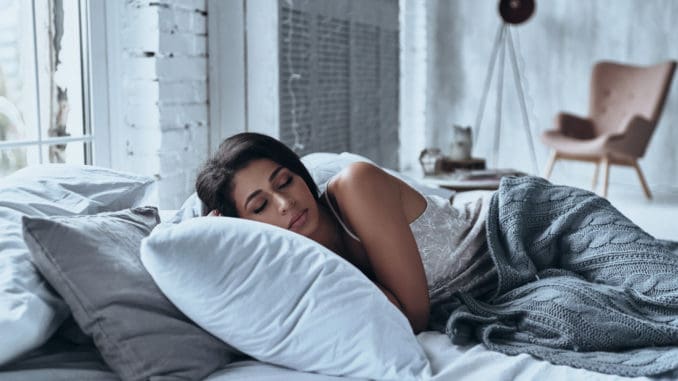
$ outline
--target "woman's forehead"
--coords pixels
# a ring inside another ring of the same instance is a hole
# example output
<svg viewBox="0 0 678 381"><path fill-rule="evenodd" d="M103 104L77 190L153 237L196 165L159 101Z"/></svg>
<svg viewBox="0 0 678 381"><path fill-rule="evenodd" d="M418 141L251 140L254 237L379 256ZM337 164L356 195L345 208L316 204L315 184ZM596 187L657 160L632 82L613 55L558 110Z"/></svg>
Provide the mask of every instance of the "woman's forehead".
<svg viewBox="0 0 678 381"><path fill-rule="evenodd" d="M270 159L264 158L253 160L236 172L235 177L239 177L243 178L248 177L259 178L263 177L265 180L269 180L269 176L279 168L285 169L282 165Z"/></svg>
<svg viewBox="0 0 678 381"><path fill-rule="evenodd" d="M234 178L234 192L237 196L238 191L250 191L254 188L259 187L268 183L274 178L273 174L277 175L281 171L286 169L279 164L269 159L257 159L250 162L244 167L236 172Z"/></svg>

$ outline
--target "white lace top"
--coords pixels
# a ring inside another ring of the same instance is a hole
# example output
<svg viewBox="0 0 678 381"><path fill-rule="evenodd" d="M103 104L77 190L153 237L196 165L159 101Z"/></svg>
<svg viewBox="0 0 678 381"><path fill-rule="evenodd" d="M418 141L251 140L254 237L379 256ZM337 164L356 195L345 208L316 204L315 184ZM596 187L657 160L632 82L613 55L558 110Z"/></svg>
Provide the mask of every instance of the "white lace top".
<svg viewBox="0 0 678 381"><path fill-rule="evenodd" d="M423 195L427 203L424 212L411 223L410 227L417 245L424 267L431 303L448 298L452 294L458 291L462 291L477 295L488 292L496 285L496 271L489 254L486 243L486 232L485 225L491 194L485 194L478 199L459 206L454 206L447 200L441 197L432 195ZM359 241L358 237L350 231L341 219L328 198L327 202L338 221L350 236Z"/></svg>
<svg viewBox="0 0 678 381"><path fill-rule="evenodd" d="M459 206L454 206L446 199L431 195L424 195L427 205L423 213L409 225L411 229L421 256L426 275L431 302L447 298L454 292L463 291L476 295L487 292L495 286L496 272L487 248L485 226L491 194L484 194L482 197Z"/></svg>

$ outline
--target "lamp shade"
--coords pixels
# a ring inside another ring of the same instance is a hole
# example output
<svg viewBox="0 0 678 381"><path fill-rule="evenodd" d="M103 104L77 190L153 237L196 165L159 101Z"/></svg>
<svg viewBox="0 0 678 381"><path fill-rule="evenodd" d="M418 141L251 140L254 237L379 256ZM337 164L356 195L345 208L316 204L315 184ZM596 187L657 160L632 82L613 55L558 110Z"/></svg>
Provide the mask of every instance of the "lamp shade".
<svg viewBox="0 0 678 381"><path fill-rule="evenodd" d="M534 13L535 7L535 0L499 0L499 13L504 21L511 24L519 24L525 22Z"/></svg>

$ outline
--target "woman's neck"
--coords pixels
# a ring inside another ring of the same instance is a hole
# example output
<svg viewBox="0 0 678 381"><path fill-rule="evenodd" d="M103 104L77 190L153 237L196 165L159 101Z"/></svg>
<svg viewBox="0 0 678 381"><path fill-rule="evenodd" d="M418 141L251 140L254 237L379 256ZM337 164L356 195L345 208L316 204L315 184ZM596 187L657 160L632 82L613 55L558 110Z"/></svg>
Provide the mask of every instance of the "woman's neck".
<svg viewBox="0 0 678 381"><path fill-rule="evenodd" d="M347 254L347 251L342 232L341 227L333 214L329 210L327 206L323 202L319 202L319 215L320 221L317 241L330 250L345 258Z"/></svg>

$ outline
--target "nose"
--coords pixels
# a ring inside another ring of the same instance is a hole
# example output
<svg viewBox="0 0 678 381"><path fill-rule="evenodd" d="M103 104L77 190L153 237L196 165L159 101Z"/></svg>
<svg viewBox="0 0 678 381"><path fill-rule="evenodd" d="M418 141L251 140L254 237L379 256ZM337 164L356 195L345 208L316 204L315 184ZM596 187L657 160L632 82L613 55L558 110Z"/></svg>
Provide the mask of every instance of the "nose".
<svg viewBox="0 0 678 381"><path fill-rule="evenodd" d="M284 215L285 214L294 206L296 202L293 198L286 195L281 194L276 197L278 198L279 212Z"/></svg>

